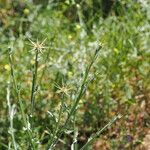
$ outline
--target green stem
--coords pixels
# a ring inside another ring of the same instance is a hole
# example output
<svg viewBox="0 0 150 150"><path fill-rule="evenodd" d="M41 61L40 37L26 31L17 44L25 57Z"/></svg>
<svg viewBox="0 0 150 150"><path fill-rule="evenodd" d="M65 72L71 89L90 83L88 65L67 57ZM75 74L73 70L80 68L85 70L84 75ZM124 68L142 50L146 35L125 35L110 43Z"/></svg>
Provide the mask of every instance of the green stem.
<svg viewBox="0 0 150 150"><path fill-rule="evenodd" d="M63 111L64 99L63 101L64 95L62 95L62 99L60 108L59 113L58 121L54 130L53 137L52 138L48 143L48 145L52 146L49 148L53 147L53 143L55 140L55 138L59 129L60 125L60 122Z"/></svg>
<svg viewBox="0 0 150 150"><path fill-rule="evenodd" d="M33 76L32 83L31 96L31 110L32 108L31 113L32 111L31 115L33 115L34 111L35 101L35 96L36 88L37 84L36 86L37 79L37 75L38 65L38 57L39 51L40 50L36 49L36 54L34 67Z"/></svg>
<svg viewBox="0 0 150 150"><path fill-rule="evenodd" d="M94 135L90 137L86 143L80 150L87 150L88 146L92 144L98 136L100 136L101 133L109 127L115 122L117 121L115 120L122 118L120 117L122 116L118 115L116 116L107 124L101 129L94 134Z"/></svg>
<svg viewBox="0 0 150 150"><path fill-rule="evenodd" d="M14 71L12 58L10 52L9 54L9 61L11 68L11 74L14 86L15 92L17 96L17 99L19 103L19 108L20 106L21 113L23 120L24 125L27 129L27 134L29 138L30 142L30 143L32 146L33 150L35 150L35 146L33 140L32 141L33 137L31 132L28 128L28 122L27 122L24 110L22 101L20 97L20 90L17 86L16 81L14 74Z"/></svg>
<svg viewBox="0 0 150 150"><path fill-rule="evenodd" d="M14 111L14 107L12 105L11 107L10 96L10 87L8 83L7 92L7 99L8 111L8 115L10 118L9 117L10 127L10 131L11 137L13 142L14 150L17 150L17 145L15 139L14 130L13 125L13 121L14 113L13 115Z"/></svg>

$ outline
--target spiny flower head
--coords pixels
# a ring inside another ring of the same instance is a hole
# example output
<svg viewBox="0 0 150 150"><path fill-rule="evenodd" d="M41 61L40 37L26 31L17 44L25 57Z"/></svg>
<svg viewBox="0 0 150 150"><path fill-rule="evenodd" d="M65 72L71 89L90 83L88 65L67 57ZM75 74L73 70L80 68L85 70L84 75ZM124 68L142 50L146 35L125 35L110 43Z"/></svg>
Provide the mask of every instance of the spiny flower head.
<svg viewBox="0 0 150 150"><path fill-rule="evenodd" d="M63 84L65 83L62 83L62 86L57 85L59 84L55 85L58 89L57 92L58 93L62 93L68 96L69 96L69 92L71 89L72 88L68 88L68 87Z"/></svg>
<svg viewBox="0 0 150 150"><path fill-rule="evenodd" d="M32 46L32 50L30 51L32 51L36 50L41 52L42 54L43 49L44 49L48 48L44 46L44 44L46 40L45 38L41 43L40 41L39 43L38 38L36 42L34 42L30 39L28 40L32 43L30 45Z"/></svg>

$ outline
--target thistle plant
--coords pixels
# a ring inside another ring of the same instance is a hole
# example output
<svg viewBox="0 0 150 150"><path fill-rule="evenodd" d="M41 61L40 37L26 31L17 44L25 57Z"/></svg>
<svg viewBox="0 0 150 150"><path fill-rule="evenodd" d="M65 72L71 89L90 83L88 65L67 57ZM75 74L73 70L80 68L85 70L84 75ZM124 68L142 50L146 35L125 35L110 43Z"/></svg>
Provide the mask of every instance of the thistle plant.
<svg viewBox="0 0 150 150"><path fill-rule="evenodd" d="M94 63L98 55L101 48L102 48L100 44L99 46L96 50L92 59L90 63L87 67L85 71L83 79L80 87L78 92L77 93L76 97L73 104L72 105L67 117L67 118L64 124L55 134L51 140L49 140L48 144L47 149L51 149L55 147L56 143L60 140L59 139L64 132L68 125L71 120L72 116L74 116L80 101L86 90L88 82L88 77L90 70Z"/></svg>
<svg viewBox="0 0 150 150"><path fill-rule="evenodd" d="M39 57L39 53L42 53L43 49L47 48L44 46L44 42L47 40L45 38L41 43L37 40L38 41L34 42L31 40L30 40L32 48L31 52L32 51L35 51L36 53L34 63L33 75L32 82L31 97L31 113L32 111L31 116L32 116L34 112L35 100L35 94L37 90L37 75L38 67Z"/></svg>
<svg viewBox="0 0 150 150"><path fill-rule="evenodd" d="M79 88L76 94L74 101L71 105L70 110L67 110L67 117L63 125L61 125L61 119L63 112L64 108L64 95L69 96L68 92L69 92L70 89L65 86L62 82L62 87L58 86L58 83L56 86L58 89L57 93L62 95L62 97L60 109L58 112L58 119L55 125L54 131L52 132L52 136L49 137L48 143L46 149L54 149L61 137L65 132L70 122L73 121L74 136L73 143L71 147L73 149L75 149L77 141L78 132L76 127L75 126L75 118L77 109L80 101L85 92L90 81L89 76L90 71L95 61L98 56L99 52L102 47L100 44L99 46L96 50L93 57L92 57L91 61L85 70L83 79ZM33 118L31 119L31 123L28 121L27 116L24 111L24 106L20 96L20 89L18 85L17 84L15 77L13 64L11 55L11 51L10 50L9 56L9 60L11 68L11 75L15 89L16 94L18 99L21 112L23 120L25 130L27 130L27 135L30 141L30 147L34 150L36 149L37 145L34 141L34 137L32 133L33 123ZM37 39L37 43L30 40L33 52L34 50L35 52L34 66L33 73L32 83L31 94L31 116L33 116L35 107L35 96L37 89L38 68L39 58L39 54L47 47L43 46L46 39L41 42L41 44ZM91 136L85 144L81 149L81 150L85 150L102 132L116 121L119 117L120 116L116 116L115 118L111 120L108 124L98 131L95 135ZM14 147L15 150L17 150L17 145L15 141L15 138L13 130L13 120L11 117L10 121L11 129L10 135L11 134ZM7 97L8 105L9 109L9 113L11 113L11 106L9 101L9 97ZM9 89L8 91L8 96L9 94Z"/></svg>

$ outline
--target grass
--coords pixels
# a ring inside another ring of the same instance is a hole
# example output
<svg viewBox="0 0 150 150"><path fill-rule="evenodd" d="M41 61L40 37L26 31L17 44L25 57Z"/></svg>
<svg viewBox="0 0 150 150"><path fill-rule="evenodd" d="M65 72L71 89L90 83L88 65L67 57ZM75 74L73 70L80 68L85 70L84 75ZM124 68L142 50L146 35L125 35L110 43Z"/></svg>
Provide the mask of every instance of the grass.
<svg viewBox="0 0 150 150"><path fill-rule="evenodd" d="M143 147L143 140L149 129L149 90L150 92L149 79L150 70L149 49L150 44L149 35L149 19L148 15L150 6L148 2L144 3L123 0L113 4L110 14L104 20L103 14L94 8L90 1L78 3L76 1L72 2L51 2L50 0L48 5L36 5L30 2L15 2L14 6L10 5L3 7L0 11L0 19L2 23L0 27L1 44L0 49L0 70L2 73L0 79L1 88L0 95L1 116L0 121L0 149L61 149L83 150L94 149L127 149L131 150L136 148ZM20 10L15 9L16 4Z"/></svg>

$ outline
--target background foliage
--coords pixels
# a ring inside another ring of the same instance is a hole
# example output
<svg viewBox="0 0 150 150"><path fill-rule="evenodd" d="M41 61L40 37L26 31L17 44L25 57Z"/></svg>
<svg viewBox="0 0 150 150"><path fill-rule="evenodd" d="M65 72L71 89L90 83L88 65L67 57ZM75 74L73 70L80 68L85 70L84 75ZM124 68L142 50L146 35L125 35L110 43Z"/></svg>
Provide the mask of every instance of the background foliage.
<svg viewBox="0 0 150 150"><path fill-rule="evenodd" d="M149 128L150 104L149 105L150 93L150 48L150 4L148 1L116 0L81 0L83 1L75 0L49 0L40 1L36 0L30 1L23 0L5 1L0 0L0 5L0 69L0 83L1 87L0 94L0 136L0 149L6 149L7 146L13 148L9 128L8 105L6 99L8 86L10 86L10 95L11 105L15 106L14 123L14 130L16 141L21 149L26 149L28 145L26 142L26 137L18 104L10 77L10 70L8 48L12 48L12 54L17 85L21 90L21 98L27 114L30 114L30 98L32 79L32 74L34 63L34 51L29 51L32 49L29 45L29 38L33 41L47 39L45 43L46 48L40 56L38 74L35 110L36 108L34 135L39 144L39 149L44 149L47 142L47 137L55 128L55 123L53 120L57 119L61 101L65 101L64 113L60 121L63 123L66 116L66 112L73 100L82 80L84 70L89 63L98 43L103 45L98 58L90 72L90 76L93 80L89 84L85 94L82 98L75 119L76 129L78 132L78 142L77 147L80 148L91 134L101 128L114 116L119 113L123 115L123 118L105 132L89 149L121 149L142 149L144 145L143 143L145 136L148 132ZM73 137L71 126L56 148L70 149ZM62 94L59 88L64 86L68 88L67 95ZM51 112L54 118L50 117L47 111Z"/></svg>

